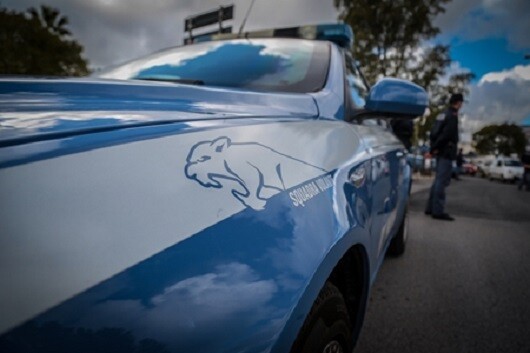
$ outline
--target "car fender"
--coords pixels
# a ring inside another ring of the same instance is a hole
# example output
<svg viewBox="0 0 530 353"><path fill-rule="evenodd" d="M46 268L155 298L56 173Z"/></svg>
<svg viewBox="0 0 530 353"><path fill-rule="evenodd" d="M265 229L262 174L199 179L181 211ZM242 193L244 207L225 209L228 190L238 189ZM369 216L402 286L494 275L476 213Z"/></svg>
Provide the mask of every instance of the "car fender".
<svg viewBox="0 0 530 353"><path fill-rule="evenodd" d="M146 338L184 351L209 336L209 345L202 346L203 351L236 351L241 345L252 351L270 348L284 332L294 332L299 327L300 319L334 265L353 244L368 244L370 156L352 124L338 121L288 118L270 120L257 118L191 122L152 127L146 126L98 133L98 145L87 134L40 142L40 149L54 152L33 158L24 153L24 162L0 169L0 194L11 210L0 215L0 221L14 237L5 238L3 253L8 254L2 274L7 290L1 293L3 313L0 328L4 337L28 339L37 333L46 336L50 325L77 340L76 331L83 329L97 336L105 327L116 328L115 333L130 332L137 342ZM23 145L8 148L10 152L30 151ZM293 336L278 344L284 348ZM215 154L224 158L221 164Z"/></svg>

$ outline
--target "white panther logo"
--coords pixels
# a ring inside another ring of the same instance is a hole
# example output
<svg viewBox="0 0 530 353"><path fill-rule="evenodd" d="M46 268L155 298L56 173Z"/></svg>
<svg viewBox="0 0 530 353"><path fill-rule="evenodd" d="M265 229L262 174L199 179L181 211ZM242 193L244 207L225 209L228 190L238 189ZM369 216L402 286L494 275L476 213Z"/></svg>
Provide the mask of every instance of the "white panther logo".
<svg viewBox="0 0 530 353"><path fill-rule="evenodd" d="M266 200L280 192L302 183L310 178L327 173L325 169L310 164L277 151L271 148L258 143L233 143L230 138L222 136L210 141L203 141L196 144L191 148L186 160L185 173L188 178L196 181L201 185L205 187L221 188L225 187L230 188L233 196L246 206L259 210L265 208Z"/></svg>

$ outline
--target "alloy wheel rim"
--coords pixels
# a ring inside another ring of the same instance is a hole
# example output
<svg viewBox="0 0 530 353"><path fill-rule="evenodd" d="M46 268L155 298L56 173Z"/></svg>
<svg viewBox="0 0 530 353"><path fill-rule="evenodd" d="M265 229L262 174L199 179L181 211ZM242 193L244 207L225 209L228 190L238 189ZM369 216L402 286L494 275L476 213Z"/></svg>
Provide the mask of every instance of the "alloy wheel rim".
<svg viewBox="0 0 530 353"><path fill-rule="evenodd" d="M344 353L343 347L341 345L338 341L334 340L333 340L326 345L323 350L322 353Z"/></svg>

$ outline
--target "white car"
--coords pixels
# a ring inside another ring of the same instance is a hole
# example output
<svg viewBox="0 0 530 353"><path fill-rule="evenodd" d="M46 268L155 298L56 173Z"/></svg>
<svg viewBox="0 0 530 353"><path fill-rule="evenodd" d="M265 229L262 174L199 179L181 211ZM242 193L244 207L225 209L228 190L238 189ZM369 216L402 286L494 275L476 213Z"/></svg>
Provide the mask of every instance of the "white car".
<svg viewBox="0 0 530 353"><path fill-rule="evenodd" d="M510 158L501 157L494 160L491 165L489 169L489 179L499 179L503 181L508 181L512 182L523 177L524 170L523 166L520 161Z"/></svg>
<svg viewBox="0 0 530 353"><path fill-rule="evenodd" d="M489 177L490 168L493 160L489 160L479 159L480 160L476 160L477 170L477 175L483 178L485 178Z"/></svg>

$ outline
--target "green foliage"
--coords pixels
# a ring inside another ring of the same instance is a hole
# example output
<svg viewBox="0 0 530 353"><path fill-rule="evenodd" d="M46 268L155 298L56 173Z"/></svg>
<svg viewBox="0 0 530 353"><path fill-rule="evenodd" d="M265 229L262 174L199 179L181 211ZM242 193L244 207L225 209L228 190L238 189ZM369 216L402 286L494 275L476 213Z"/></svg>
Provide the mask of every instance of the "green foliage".
<svg viewBox="0 0 530 353"><path fill-rule="evenodd" d="M334 0L334 4L341 10L340 18L352 27L355 37L353 52L369 82L373 84L381 77L388 76L408 79L425 88L430 96L430 114L417 124L416 139L426 139L426 133L430 128L435 118L445 107L451 93L468 93L467 85L475 76L469 72L462 72L451 76L447 82L440 82L451 63L449 46L440 45L430 46L425 45L426 41L435 37L440 31L433 23L434 18L445 11L444 6L451 0Z"/></svg>
<svg viewBox="0 0 530 353"><path fill-rule="evenodd" d="M501 155L508 155L515 153L520 156L524 153L526 142L525 134L520 126L513 124L505 124L499 125L491 125L483 127L481 130L473 134L473 139L475 143L475 148L479 154L494 154L497 152Z"/></svg>
<svg viewBox="0 0 530 353"><path fill-rule="evenodd" d="M424 58L415 58L419 46L426 40L432 38L439 33L439 29L433 25L432 21L436 15L444 11L443 4L450 0L334 0L336 6L340 8L341 12L340 18L351 26L355 35L354 56L361 64L369 81L373 83L381 76L388 76L399 77L406 73L410 73L410 64L414 61L419 59L418 68L415 73L415 78L428 86L433 77L440 72L439 67L445 66L449 63L447 47L437 46L425 53Z"/></svg>
<svg viewBox="0 0 530 353"><path fill-rule="evenodd" d="M68 19L60 15L58 10L42 5L39 11L34 8L28 9L27 13L18 12L0 8L0 74L46 75L59 76L83 76L89 73L87 60L82 57L83 47L76 41L70 38L71 34L67 27Z"/></svg>

